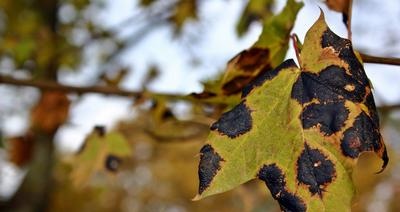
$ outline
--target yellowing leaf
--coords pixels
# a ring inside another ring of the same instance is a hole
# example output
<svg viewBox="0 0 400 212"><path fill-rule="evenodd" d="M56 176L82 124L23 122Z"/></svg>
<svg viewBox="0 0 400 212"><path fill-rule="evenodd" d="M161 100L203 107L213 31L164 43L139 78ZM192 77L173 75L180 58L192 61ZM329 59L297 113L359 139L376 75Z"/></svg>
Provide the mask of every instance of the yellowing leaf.
<svg viewBox="0 0 400 212"><path fill-rule="evenodd" d="M197 1L193 0L179 0L176 4L172 15L170 19L175 24L177 33L178 32L180 32L186 21L190 19L196 19L197 17Z"/></svg>
<svg viewBox="0 0 400 212"><path fill-rule="evenodd" d="M120 134L116 132L111 132L105 135L97 129L90 135L88 137L85 142L83 147L74 160L74 168L71 174L72 179L77 187L84 186L90 179L93 175L100 171L104 170L113 171L111 172L117 171L119 165L122 161L122 158L125 157L130 156L132 151L126 139Z"/></svg>
<svg viewBox="0 0 400 212"><path fill-rule="evenodd" d="M212 125L207 144L200 151L199 178L199 193L194 199L199 199L229 190L251 179L258 178L265 182L273 197L280 204L282 211L349 211L354 192L354 188L351 178L351 172L356 161L361 153L370 151L375 153L384 161L382 169L387 165L388 159L385 146L379 131L379 121L369 83L362 65L353 52L351 42L336 35L326 25L323 14L307 33L300 57L301 61L301 68L297 67L293 60L287 60L275 69L264 73L243 89L241 103L222 115L220 119Z"/></svg>
<svg viewBox="0 0 400 212"><path fill-rule="evenodd" d="M257 42L249 49L241 52L229 61L224 75L220 83L220 93L212 95L206 95L206 97L220 98L222 96L239 94L243 87L258 76L269 71L279 65L284 59L288 46L289 36L297 15L303 4L292 0L288 0L288 1L284 9L279 14L267 19L264 23L263 30ZM207 90L203 93L208 94Z"/></svg>
<svg viewBox="0 0 400 212"><path fill-rule="evenodd" d="M248 29L251 23L258 20L267 20L270 16L274 15L272 13L272 8L274 1L275 0L250 0L247 5L242 14L240 19L237 24L236 29L237 32L239 36L242 36Z"/></svg>

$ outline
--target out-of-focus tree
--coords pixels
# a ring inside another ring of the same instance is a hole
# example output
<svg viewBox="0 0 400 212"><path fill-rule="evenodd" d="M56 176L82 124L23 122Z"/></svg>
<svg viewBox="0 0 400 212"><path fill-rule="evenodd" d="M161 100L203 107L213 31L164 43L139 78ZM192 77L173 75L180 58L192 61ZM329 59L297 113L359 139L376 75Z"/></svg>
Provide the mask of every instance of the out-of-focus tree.
<svg viewBox="0 0 400 212"><path fill-rule="evenodd" d="M122 90L119 85L132 70L117 61L121 53L132 47L153 30L161 26L167 26L173 29L176 39L181 39L181 34L185 26L199 19L200 0L178 0L174 1L144 0L137 1L140 12L123 22L112 27L104 27L93 18L104 5L104 1L74 0L1 0L0 5L0 61L11 65L12 72L0 74L0 83L16 86L32 86L40 89L40 96L32 108L26 107L30 114L29 126L26 132L19 136L1 139L7 151L8 159L16 165L29 171L14 196L0 203L0 209L6 211L209 211L278 211L279 207L267 193L264 185L258 182L248 182L235 190L197 202L189 201L197 191L197 154L207 137L210 124L221 115L223 111L240 101L239 91L262 72L261 66L251 73L245 71L249 67L254 70L254 64L268 57L268 66L271 70L281 63L287 50L289 34L296 16L290 18L276 15L273 0L248 0L237 23L236 32L242 37L253 23L261 23L264 27L262 35L273 37L272 41L263 36L250 50L240 53L231 61L240 61L246 66L228 66L226 74L204 83L205 91L199 94L185 95L153 93L148 87L158 76L160 67L150 67L139 92ZM67 123L70 115L71 104L87 93L124 96L132 99L133 110L139 114L130 121L124 121L112 130L97 125L75 155L58 155L54 146L55 135L60 127ZM365 155L353 174L359 191L354 210L365 211L365 202L375 198L380 186L392 186L392 196L385 199L394 210L400 207L394 198L400 191L399 183L394 180L396 168L390 169L382 175L369 175L380 165L369 155ZM97 70L90 85L72 86L60 85L59 73L66 70L79 72L87 59L94 56L88 53L93 46L102 49L96 56L102 69ZM393 117L392 111L398 106L382 107L384 127L398 130L398 119ZM389 64L399 64L398 60L361 55L365 62L377 62ZM119 32L135 24L135 32L121 39ZM187 103L190 108L186 115L176 109L177 103ZM348 27L351 16L347 8L344 15ZM271 52L258 51L257 48L269 48ZM69 98L68 93L78 94L76 99ZM395 156L392 163L398 164ZM224 88L234 88L228 91Z"/></svg>

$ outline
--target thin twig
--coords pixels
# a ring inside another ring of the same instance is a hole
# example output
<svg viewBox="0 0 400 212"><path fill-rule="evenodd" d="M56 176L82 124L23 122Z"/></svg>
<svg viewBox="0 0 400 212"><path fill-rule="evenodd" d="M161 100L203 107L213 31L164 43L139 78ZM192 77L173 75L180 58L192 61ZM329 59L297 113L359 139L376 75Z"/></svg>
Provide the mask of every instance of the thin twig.
<svg viewBox="0 0 400 212"><path fill-rule="evenodd" d="M396 65L400 65L400 58L393 58L381 57L373 56L361 53L360 54L360 55L364 63L375 63L379 64Z"/></svg>
<svg viewBox="0 0 400 212"><path fill-rule="evenodd" d="M189 95L170 94L142 92L128 91L113 87L105 86L74 86L62 85L58 83L54 82L35 81L27 79L14 79L10 77L0 75L0 84L6 84L18 86L23 86L34 87L43 90L60 91L58 92L71 93L81 94L90 93L96 93L100 94L122 96L124 97L139 98L143 96L147 96L149 98L153 98L158 99L162 98L170 100L181 100L193 102L198 102L215 104L219 104L223 103L214 100L206 99L199 99ZM388 111L396 109L400 109L400 104L398 105L389 105L379 106L378 109Z"/></svg>
<svg viewBox="0 0 400 212"><path fill-rule="evenodd" d="M400 104L395 104L393 105L386 105L378 106L377 108L382 111L386 111L399 110L400 108Z"/></svg>
<svg viewBox="0 0 400 212"><path fill-rule="evenodd" d="M20 86L25 86L34 87L43 90L60 91L58 92L71 93L81 94L90 93L95 93L109 95L114 95L127 97L138 98L144 95L148 95L151 97L166 98L172 100L185 100L190 98L186 95L170 94L160 94L162 93L154 94L148 94L143 92L129 91L114 87L104 86L77 86L63 85L55 82L45 81L36 81L28 79L16 79L9 77L0 75L0 84L6 84Z"/></svg>
<svg viewBox="0 0 400 212"><path fill-rule="evenodd" d="M348 38L351 42L352 39L352 32L351 28L352 16L352 12L353 0L349 0L348 6L347 17L348 15L347 20L347 24Z"/></svg>

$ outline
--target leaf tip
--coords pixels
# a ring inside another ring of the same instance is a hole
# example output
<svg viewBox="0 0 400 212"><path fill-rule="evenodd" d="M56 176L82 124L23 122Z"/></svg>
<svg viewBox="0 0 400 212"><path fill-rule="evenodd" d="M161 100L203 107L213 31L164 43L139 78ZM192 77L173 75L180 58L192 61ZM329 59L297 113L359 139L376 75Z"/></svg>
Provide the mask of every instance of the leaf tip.
<svg viewBox="0 0 400 212"><path fill-rule="evenodd" d="M197 201L202 199L201 195L197 194L194 198L191 199L191 201Z"/></svg>

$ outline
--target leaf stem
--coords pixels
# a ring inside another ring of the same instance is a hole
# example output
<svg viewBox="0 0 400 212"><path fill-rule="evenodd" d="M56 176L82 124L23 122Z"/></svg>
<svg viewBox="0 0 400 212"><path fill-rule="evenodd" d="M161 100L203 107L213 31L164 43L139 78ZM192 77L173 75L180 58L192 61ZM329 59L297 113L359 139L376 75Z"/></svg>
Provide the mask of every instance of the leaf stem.
<svg viewBox="0 0 400 212"><path fill-rule="evenodd" d="M299 64L301 67L301 63L300 50L298 44L298 42L297 35L294 33L290 35L291 40L292 38L292 43L295 50L296 57Z"/></svg>

